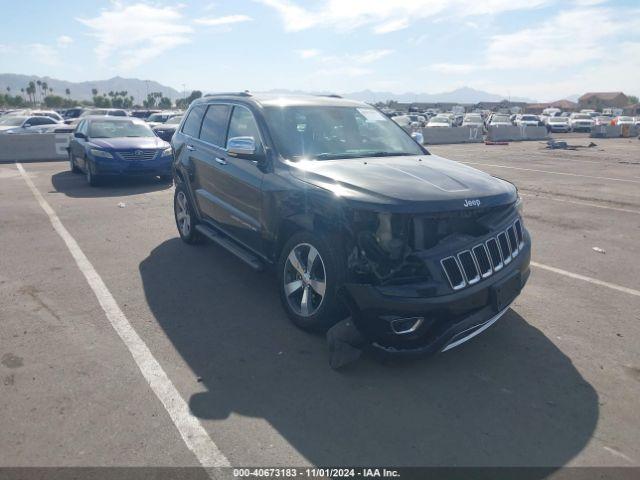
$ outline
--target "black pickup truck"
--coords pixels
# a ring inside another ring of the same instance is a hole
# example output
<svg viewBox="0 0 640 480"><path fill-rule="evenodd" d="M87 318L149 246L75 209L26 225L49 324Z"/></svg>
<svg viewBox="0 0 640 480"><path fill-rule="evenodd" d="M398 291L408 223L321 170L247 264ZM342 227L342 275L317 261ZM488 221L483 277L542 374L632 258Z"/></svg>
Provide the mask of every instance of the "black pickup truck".
<svg viewBox="0 0 640 480"><path fill-rule="evenodd" d="M274 267L283 307L296 326L311 330L328 329L348 318L366 345L388 353L435 353L455 347L489 327L505 313L528 279L531 241L521 216L521 201L513 184L461 164L431 154L384 114L369 105L332 96L299 96L254 95L247 92L207 96L192 103L173 137L175 193L174 211L179 234L186 243L196 243L207 237L257 270Z"/></svg>

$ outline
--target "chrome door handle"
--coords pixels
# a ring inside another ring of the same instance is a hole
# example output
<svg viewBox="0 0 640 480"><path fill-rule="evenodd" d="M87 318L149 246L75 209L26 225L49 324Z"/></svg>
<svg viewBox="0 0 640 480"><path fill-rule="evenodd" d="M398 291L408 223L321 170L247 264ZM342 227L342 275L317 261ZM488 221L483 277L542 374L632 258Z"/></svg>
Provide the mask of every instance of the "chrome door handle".
<svg viewBox="0 0 640 480"><path fill-rule="evenodd" d="M217 157L215 157L215 160L218 164L223 165L227 165L227 163L224 159Z"/></svg>
<svg viewBox="0 0 640 480"><path fill-rule="evenodd" d="M191 151L195 151L196 150L194 146L190 145L188 145L186 146L187 150Z"/></svg>

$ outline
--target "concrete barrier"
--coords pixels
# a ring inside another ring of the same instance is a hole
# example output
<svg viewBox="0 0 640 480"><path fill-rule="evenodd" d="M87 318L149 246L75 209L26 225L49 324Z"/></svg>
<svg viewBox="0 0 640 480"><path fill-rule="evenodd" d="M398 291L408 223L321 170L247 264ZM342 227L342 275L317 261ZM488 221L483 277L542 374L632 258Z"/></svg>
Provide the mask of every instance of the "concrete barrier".
<svg viewBox="0 0 640 480"><path fill-rule="evenodd" d="M0 161L16 161L63 160L68 158L67 148L71 138L71 134L61 133L47 133L43 134L0 134Z"/></svg>
<svg viewBox="0 0 640 480"><path fill-rule="evenodd" d="M591 137L596 138L619 138L621 137L626 138L638 136L638 127L630 125L597 125L599 126L594 126L590 135Z"/></svg>
<svg viewBox="0 0 640 480"><path fill-rule="evenodd" d="M549 138L549 134L547 131L546 127L540 126L494 126L488 126L487 140L492 141L516 141L539 140L544 140Z"/></svg>
<svg viewBox="0 0 640 480"><path fill-rule="evenodd" d="M424 139L424 143L427 145L464 143L478 143L483 141L483 132L482 128L464 126L459 127L447 128L434 127L421 129Z"/></svg>

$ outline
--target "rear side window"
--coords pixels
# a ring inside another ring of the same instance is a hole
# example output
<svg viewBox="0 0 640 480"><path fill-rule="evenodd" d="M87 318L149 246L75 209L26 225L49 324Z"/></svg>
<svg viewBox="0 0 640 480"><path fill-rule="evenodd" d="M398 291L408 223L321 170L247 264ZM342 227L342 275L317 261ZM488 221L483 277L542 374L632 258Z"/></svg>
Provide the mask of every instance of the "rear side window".
<svg viewBox="0 0 640 480"><path fill-rule="evenodd" d="M198 105L193 108L189 113L182 130L183 133L192 137L196 138L199 136L201 123L202 123L202 118L206 107L202 105Z"/></svg>
<svg viewBox="0 0 640 480"><path fill-rule="evenodd" d="M224 146L225 140L227 123L230 107L230 105L214 104L209 106L203 121L200 135L200 139L211 144L218 146Z"/></svg>

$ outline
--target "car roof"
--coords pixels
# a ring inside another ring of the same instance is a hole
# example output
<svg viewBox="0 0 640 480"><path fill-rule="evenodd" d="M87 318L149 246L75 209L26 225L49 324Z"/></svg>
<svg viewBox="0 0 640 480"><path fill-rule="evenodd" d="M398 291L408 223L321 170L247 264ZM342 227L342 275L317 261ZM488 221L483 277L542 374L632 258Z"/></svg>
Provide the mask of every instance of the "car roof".
<svg viewBox="0 0 640 480"><path fill-rule="evenodd" d="M363 102L345 99L334 95L328 95L324 96L318 95L279 94L273 93L255 93L241 92L239 93L227 93L207 95L194 101L194 104L199 103L208 103L214 101L219 101L230 100L253 104L259 107L266 106L337 106L367 108L374 108Z"/></svg>

